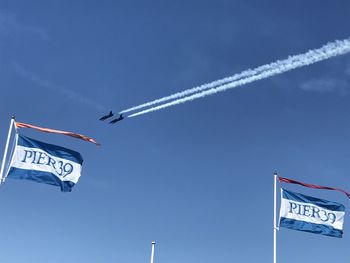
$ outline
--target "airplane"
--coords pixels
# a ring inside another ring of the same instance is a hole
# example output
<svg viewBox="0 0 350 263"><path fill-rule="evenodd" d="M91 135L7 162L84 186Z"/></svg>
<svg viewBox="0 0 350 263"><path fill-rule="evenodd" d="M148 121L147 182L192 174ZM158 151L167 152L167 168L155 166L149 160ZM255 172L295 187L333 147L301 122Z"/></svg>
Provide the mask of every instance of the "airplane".
<svg viewBox="0 0 350 263"><path fill-rule="evenodd" d="M111 110L110 113L106 115L101 117L99 120L103 121L115 115L113 113Z"/></svg>
<svg viewBox="0 0 350 263"><path fill-rule="evenodd" d="M124 118L122 114L119 114L119 117L114 119L109 122L110 124L114 124L119 121L123 120Z"/></svg>

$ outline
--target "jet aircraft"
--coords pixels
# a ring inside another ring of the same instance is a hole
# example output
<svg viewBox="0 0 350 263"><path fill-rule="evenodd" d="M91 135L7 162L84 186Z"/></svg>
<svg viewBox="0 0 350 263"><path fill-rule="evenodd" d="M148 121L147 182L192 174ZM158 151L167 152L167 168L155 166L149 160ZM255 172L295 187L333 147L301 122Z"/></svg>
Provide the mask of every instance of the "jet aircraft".
<svg viewBox="0 0 350 263"><path fill-rule="evenodd" d="M110 111L109 114L106 115L101 117L99 120L103 121L115 115L112 113L114 112Z"/></svg>
<svg viewBox="0 0 350 263"><path fill-rule="evenodd" d="M122 114L119 114L119 117L118 117L114 119L109 122L110 124L114 124L119 121L123 120L124 118Z"/></svg>

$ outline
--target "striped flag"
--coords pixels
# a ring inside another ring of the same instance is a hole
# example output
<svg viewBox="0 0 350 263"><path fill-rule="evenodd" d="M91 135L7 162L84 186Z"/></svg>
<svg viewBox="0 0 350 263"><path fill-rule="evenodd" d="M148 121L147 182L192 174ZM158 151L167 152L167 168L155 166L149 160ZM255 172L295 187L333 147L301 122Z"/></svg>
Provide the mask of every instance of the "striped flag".
<svg viewBox="0 0 350 263"><path fill-rule="evenodd" d="M30 124L19 122L15 122L15 125L17 129L20 128L29 128L37 130L43 132L60 134L65 135L83 140L89 142L96 144L94 145L100 146L100 144L98 143L93 139L87 136L80 134L67 131L65 131L53 129L41 127Z"/></svg>
<svg viewBox="0 0 350 263"><path fill-rule="evenodd" d="M59 186L63 192L70 192L72 188L78 181L81 175L82 166L83 160L81 155L77 152L60 146L49 144L35 140L25 136L20 135L16 135L16 144L12 158L11 157L10 167L6 178L23 179L31 180L36 182Z"/></svg>
<svg viewBox="0 0 350 263"><path fill-rule="evenodd" d="M343 226L345 213L345 209L344 205L338 203L293 192L282 189L280 216L280 227L284 227L290 229L320 234L328 236L341 238L343 233Z"/></svg>

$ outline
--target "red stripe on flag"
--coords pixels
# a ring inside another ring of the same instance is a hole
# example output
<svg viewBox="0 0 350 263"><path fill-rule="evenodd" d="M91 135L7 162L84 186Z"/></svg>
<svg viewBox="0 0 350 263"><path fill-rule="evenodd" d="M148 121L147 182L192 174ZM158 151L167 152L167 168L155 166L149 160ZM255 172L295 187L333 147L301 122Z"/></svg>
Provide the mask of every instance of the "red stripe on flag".
<svg viewBox="0 0 350 263"><path fill-rule="evenodd" d="M37 130L43 132L60 134L69 136L83 140L89 142L96 144L98 146L100 146L100 144L98 143L93 139L84 135L79 134L67 131L58 130L47 128L37 126L20 122L15 122L16 128L29 128Z"/></svg>
<svg viewBox="0 0 350 263"><path fill-rule="evenodd" d="M282 182L287 183L302 185L302 186L317 189L332 190L341 192L345 194L349 199L350 197L350 193L347 192L343 190L342 189L329 187L316 185L304 183L294 180L286 178L280 177L278 177L279 180L282 184Z"/></svg>

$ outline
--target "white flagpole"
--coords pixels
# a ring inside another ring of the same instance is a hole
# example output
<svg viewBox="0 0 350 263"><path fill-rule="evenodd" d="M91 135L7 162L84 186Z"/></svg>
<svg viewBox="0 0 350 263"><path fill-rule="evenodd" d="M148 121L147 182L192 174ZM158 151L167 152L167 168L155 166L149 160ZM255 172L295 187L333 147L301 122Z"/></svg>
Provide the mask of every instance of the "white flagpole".
<svg viewBox="0 0 350 263"><path fill-rule="evenodd" d="M9 144L11 136L12 129L14 124L15 118L16 117L12 116L9 129L6 143L3 158L0 173L0 186L3 182L4 176L3 176L6 160Z"/></svg>
<svg viewBox="0 0 350 263"><path fill-rule="evenodd" d="M152 245L151 256L151 261L149 262L154 263L154 254L155 246L156 242L154 241L152 241Z"/></svg>
<svg viewBox="0 0 350 263"><path fill-rule="evenodd" d="M273 249L273 263L276 263L276 255L277 237L277 226L276 222L277 210L277 189L276 191L277 185L277 172L275 172L274 175L274 223L273 228L274 232Z"/></svg>

